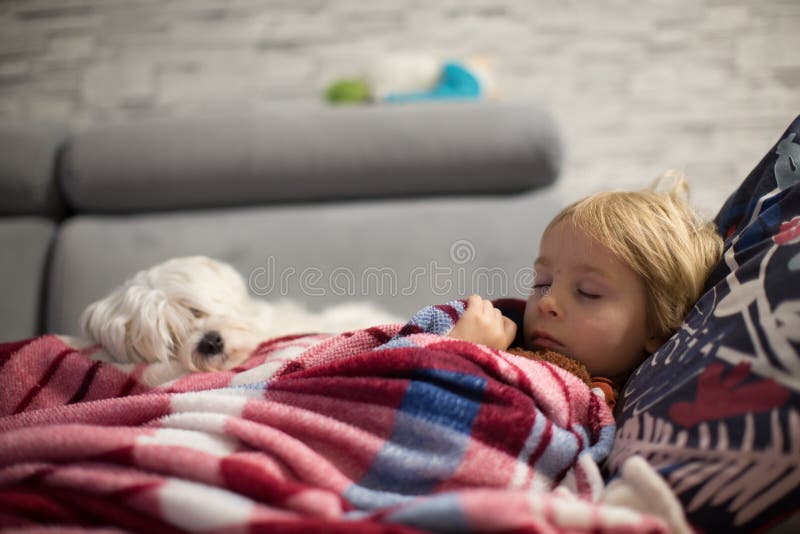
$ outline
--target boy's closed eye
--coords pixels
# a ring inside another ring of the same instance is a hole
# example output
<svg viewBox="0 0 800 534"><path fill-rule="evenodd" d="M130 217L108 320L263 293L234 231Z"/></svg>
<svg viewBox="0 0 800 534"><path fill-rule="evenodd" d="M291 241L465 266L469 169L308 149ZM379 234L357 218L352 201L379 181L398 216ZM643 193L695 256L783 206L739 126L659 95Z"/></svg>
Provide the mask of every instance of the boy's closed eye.
<svg viewBox="0 0 800 534"><path fill-rule="evenodd" d="M549 294L551 283L537 283L532 286L532 292L537 295L542 296Z"/></svg>
<svg viewBox="0 0 800 534"><path fill-rule="evenodd" d="M586 298L592 300L600 299L602 295L595 293L590 292L579 288L577 291L580 296L584 298Z"/></svg>
<svg viewBox="0 0 800 534"><path fill-rule="evenodd" d="M601 290L593 288L589 288L578 286L575 291L579 297L590 300L596 300L603 297L603 293ZM551 283L549 282L542 282L533 285L532 289L534 293L537 293L541 296L549 295Z"/></svg>

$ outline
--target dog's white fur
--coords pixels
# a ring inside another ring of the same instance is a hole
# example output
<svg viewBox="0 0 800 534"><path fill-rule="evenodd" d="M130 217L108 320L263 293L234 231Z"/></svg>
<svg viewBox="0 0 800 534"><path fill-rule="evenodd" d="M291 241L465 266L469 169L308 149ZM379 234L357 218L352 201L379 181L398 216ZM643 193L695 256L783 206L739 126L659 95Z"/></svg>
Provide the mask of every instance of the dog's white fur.
<svg viewBox="0 0 800 534"><path fill-rule="evenodd" d="M261 342L283 335L316 332L339 332L402 321L398 317L367 303L352 302L332 307L318 313L312 313L299 304L286 300L275 302L251 298L243 278L231 265L202 256L193 256L173 259L139 272L105 297L89 305L81 316L81 325L85 335L100 345L115 361L122 362L143 363L177 361L190 372L231 368L245 361ZM213 355L197 348L208 333L217 333L222 343L221 350Z"/></svg>

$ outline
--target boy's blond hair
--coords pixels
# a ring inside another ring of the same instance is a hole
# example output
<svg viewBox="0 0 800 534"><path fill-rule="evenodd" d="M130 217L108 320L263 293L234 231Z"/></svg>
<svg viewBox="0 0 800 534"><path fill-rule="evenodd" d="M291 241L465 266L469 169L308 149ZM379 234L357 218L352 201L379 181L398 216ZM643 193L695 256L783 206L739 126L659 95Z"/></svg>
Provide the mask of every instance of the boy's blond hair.
<svg viewBox="0 0 800 534"><path fill-rule="evenodd" d="M721 256L723 241L711 224L703 220L688 203L688 183L680 172L669 171L657 179L650 188L639 191L617 191L598 193L573 203L559 213L548 225L545 232L562 221L567 221L609 249L644 280L648 298L648 325L656 336L666 339L679 328L685 315L701 295L706 279ZM671 187L663 192L658 190L661 182L672 181Z"/></svg>

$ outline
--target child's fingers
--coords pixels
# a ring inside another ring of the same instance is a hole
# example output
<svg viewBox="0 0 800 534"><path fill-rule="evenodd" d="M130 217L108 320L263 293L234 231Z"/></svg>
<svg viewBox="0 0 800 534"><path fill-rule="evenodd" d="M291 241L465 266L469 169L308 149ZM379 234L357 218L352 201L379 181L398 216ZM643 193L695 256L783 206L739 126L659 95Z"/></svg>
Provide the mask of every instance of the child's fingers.
<svg viewBox="0 0 800 534"><path fill-rule="evenodd" d="M503 317L503 327L504 339L506 342L506 346L509 347L516 337L517 327L516 323L512 320L506 317Z"/></svg>
<svg viewBox="0 0 800 534"><path fill-rule="evenodd" d="M462 319L466 317L468 321L475 317L481 315L483 310L481 297L477 295L471 295L467 300L466 307L462 315Z"/></svg>
<svg viewBox="0 0 800 534"><path fill-rule="evenodd" d="M483 300L478 294L474 294L469 296L467 300L467 304L465 312L471 309L473 314L483 308L482 307Z"/></svg>
<svg viewBox="0 0 800 534"><path fill-rule="evenodd" d="M484 308L484 316L485 320L491 324L500 331L504 329L503 322L504 317L501 310L496 308L488 299L484 301L483 310Z"/></svg>
<svg viewBox="0 0 800 534"><path fill-rule="evenodd" d="M468 297L465 311L448 334L451 338L483 344L491 348L503 350L507 349L516 337L517 326L514 322L503 316L501 311L493 306L491 301L483 299L477 294Z"/></svg>

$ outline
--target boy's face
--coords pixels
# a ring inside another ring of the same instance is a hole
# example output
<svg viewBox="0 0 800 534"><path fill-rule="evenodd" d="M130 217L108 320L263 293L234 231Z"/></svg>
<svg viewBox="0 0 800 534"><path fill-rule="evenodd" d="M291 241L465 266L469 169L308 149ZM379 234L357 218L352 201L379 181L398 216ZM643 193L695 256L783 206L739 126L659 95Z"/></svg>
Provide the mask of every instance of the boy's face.
<svg viewBox="0 0 800 534"><path fill-rule="evenodd" d="M560 222L543 235L539 255L534 265L536 275L524 316L524 340L527 348L555 350L580 361L586 365L593 376L602 376L620 382L641 362L645 355L657 348L658 341L648 333L647 325L647 299L644 283L638 275L606 248L567 222Z"/></svg>

